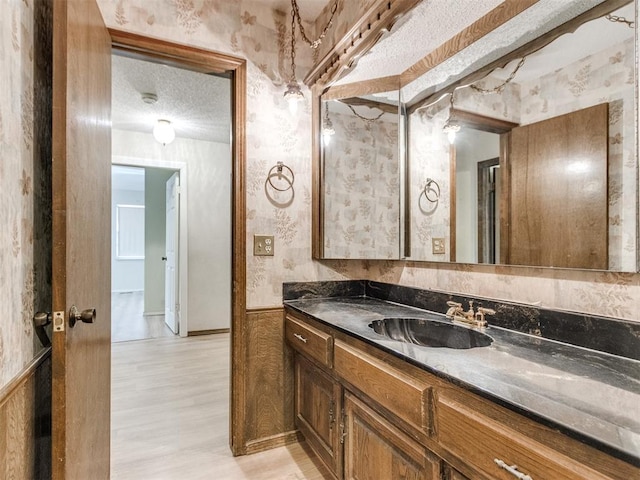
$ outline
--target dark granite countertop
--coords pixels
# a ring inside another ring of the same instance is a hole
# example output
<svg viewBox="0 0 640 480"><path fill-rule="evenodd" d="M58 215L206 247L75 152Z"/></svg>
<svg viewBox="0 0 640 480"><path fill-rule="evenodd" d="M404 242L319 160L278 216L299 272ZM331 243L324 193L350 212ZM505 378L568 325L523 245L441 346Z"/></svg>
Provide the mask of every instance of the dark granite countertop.
<svg viewBox="0 0 640 480"><path fill-rule="evenodd" d="M368 326L372 321L388 317L408 317L449 321L443 314L367 296L289 299L285 296L286 306L377 347L423 369L537 421L635 465L640 466L640 361L493 326L482 330L494 339L490 346L462 350L428 347L392 340L376 333Z"/></svg>

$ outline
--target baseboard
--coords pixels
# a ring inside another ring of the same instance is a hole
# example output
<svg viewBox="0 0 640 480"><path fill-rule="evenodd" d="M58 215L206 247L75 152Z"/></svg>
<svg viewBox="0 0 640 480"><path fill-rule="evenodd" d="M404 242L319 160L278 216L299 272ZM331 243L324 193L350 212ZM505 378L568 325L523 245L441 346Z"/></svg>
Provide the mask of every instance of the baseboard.
<svg viewBox="0 0 640 480"><path fill-rule="evenodd" d="M163 311L157 311L155 312L143 312L143 316L158 316L165 315L165 312Z"/></svg>
<svg viewBox="0 0 640 480"><path fill-rule="evenodd" d="M187 336L197 336L206 335L217 334L228 333L230 332L230 328L224 328L220 329L210 329L206 330L190 331L187 334Z"/></svg>
<svg viewBox="0 0 640 480"><path fill-rule="evenodd" d="M129 289L124 289L126 290L112 290L111 293L133 293L144 292L144 289L133 290Z"/></svg>
<svg viewBox="0 0 640 480"><path fill-rule="evenodd" d="M252 454L295 443L302 441L304 439L297 430L287 432L247 442L245 450L245 454Z"/></svg>

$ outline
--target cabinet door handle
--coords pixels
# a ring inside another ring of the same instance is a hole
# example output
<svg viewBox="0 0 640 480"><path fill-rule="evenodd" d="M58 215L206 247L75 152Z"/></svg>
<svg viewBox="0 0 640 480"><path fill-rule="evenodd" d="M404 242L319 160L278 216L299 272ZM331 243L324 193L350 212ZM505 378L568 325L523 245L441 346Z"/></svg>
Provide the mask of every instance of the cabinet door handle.
<svg viewBox="0 0 640 480"><path fill-rule="evenodd" d="M499 459L495 458L494 461L499 467L507 471L517 478L521 480L534 480L528 475L518 471L518 467L515 465L509 465L503 461Z"/></svg>
<svg viewBox="0 0 640 480"><path fill-rule="evenodd" d="M301 341L305 343L307 343L307 339L301 335L296 333L293 333L294 337Z"/></svg>

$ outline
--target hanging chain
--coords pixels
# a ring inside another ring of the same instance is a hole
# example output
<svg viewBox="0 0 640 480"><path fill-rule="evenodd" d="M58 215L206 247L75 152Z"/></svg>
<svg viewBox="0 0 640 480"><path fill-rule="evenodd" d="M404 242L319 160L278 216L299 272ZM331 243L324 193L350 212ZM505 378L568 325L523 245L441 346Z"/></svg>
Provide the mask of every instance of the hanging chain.
<svg viewBox="0 0 640 480"><path fill-rule="evenodd" d="M486 89L479 87L474 84L469 85L469 87L478 92L483 94L500 93L504 90L505 86L513 80L516 74L520 68L524 65L526 59L525 55L520 61L512 72L506 80L501 84L495 87L490 89Z"/></svg>
<svg viewBox="0 0 640 480"><path fill-rule="evenodd" d="M296 0L291 0L292 10L292 15L297 21L300 32L303 39L312 49L316 49L322 42L328 30L331 26L337 9L338 4L338 0L335 0L331 10L331 15L327 23L319 36L316 40L312 41L308 38L304 29Z"/></svg>
<svg viewBox="0 0 640 480"><path fill-rule="evenodd" d="M381 118L384 113L386 112L382 111L377 117L373 118L368 118L361 115L356 112L352 105L348 104L346 104L349 108L354 114L357 117L364 121L369 123L369 124L374 122Z"/></svg>
<svg viewBox="0 0 640 480"><path fill-rule="evenodd" d="M295 57L296 53L295 52L295 13L292 9L291 16L291 77L290 81L295 83L296 79L295 70L296 70Z"/></svg>
<svg viewBox="0 0 640 480"><path fill-rule="evenodd" d="M633 21L627 20L626 18L610 14L605 16L606 19L612 22L622 23L626 24L629 28L634 28L635 22Z"/></svg>

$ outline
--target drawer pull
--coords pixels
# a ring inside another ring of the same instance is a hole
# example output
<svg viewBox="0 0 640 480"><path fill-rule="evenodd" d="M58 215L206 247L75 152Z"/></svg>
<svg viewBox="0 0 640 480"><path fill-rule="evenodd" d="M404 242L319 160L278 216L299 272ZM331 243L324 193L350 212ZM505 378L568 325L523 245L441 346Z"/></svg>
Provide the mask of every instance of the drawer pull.
<svg viewBox="0 0 640 480"><path fill-rule="evenodd" d="M508 464L501 460L496 458L494 461L499 467L507 471L517 478L521 480L534 480L528 475L518 471L518 466L514 465L509 466Z"/></svg>
<svg viewBox="0 0 640 480"><path fill-rule="evenodd" d="M301 335L296 333L293 333L294 337L301 341L305 343L307 343L307 339Z"/></svg>

